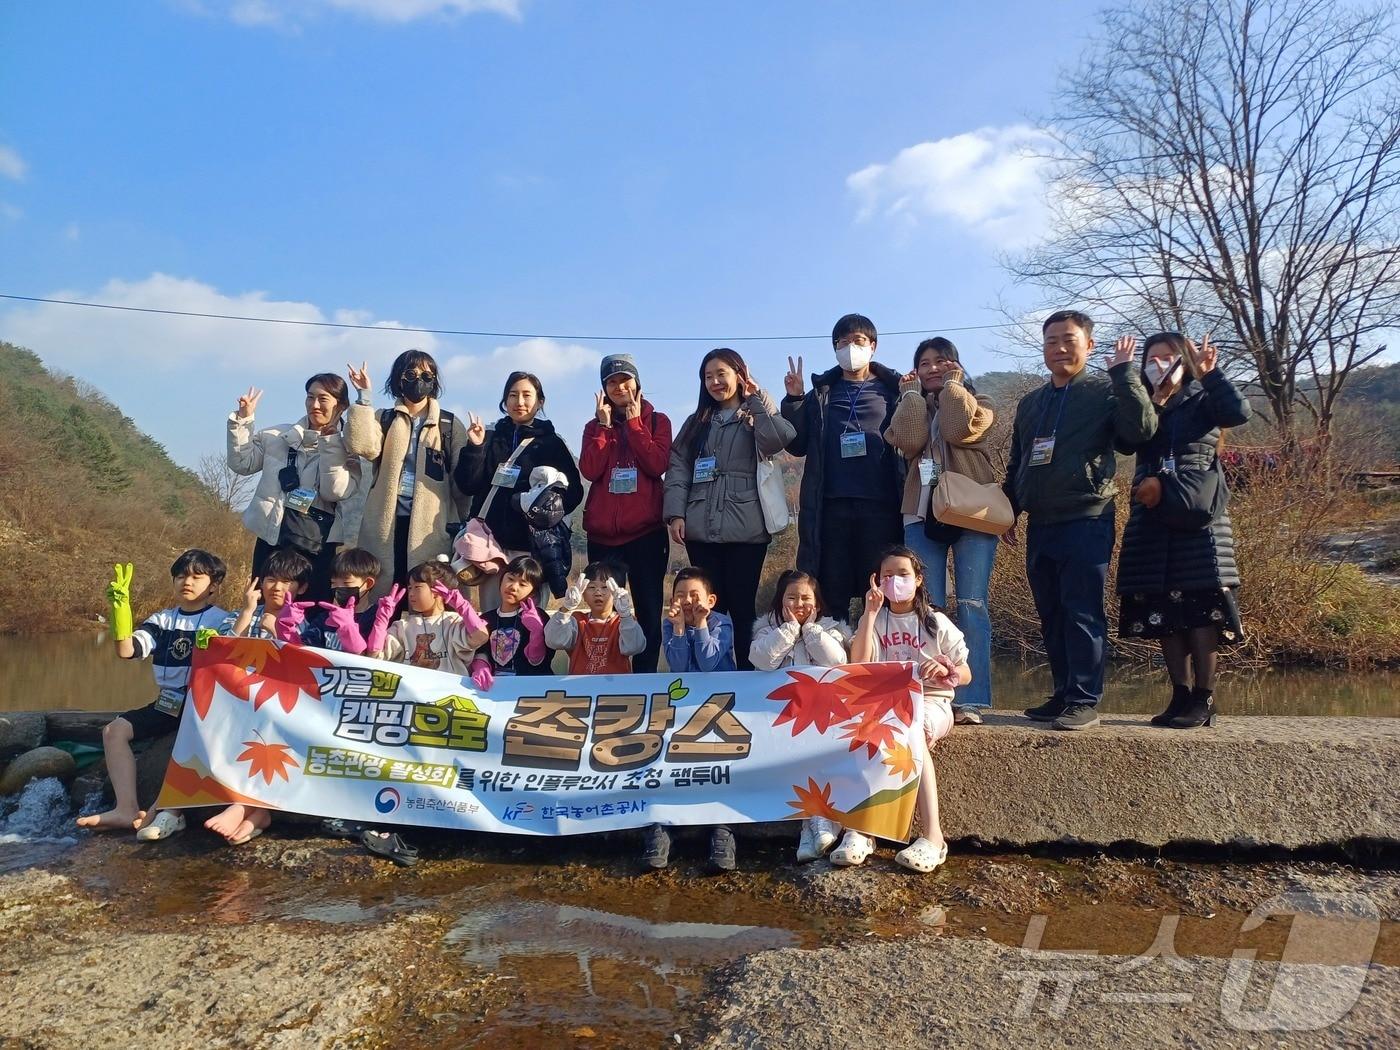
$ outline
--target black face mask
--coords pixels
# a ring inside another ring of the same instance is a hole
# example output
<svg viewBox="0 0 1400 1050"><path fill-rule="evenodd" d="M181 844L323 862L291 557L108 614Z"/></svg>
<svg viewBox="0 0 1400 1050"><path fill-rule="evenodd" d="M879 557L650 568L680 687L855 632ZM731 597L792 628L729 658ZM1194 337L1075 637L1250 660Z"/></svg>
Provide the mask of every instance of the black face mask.
<svg viewBox="0 0 1400 1050"><path fill-rule="evenodd" d="M419 378L411 381L404 380L401 385L402 396L407 402L418 403L432 396L436 386L435 380Z"/></svg>
<svg viewBox="0 0 1400 1050"><path fill-rule="evenodd" d="M347 607L352 599L358 601L361 595L361 588L353 587L334 587L332 590L332 598L335 605L342 607Z"/></svg>

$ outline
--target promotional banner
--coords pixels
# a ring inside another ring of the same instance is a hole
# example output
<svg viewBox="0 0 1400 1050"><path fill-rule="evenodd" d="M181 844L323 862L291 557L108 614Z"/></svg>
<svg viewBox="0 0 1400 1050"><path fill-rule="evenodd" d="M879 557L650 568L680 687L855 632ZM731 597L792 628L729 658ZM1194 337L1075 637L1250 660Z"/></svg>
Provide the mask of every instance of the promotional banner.
<svg viewBox="0 0 1400 1050"><path fill-rule="evenodd" d="M190 688L158 807L178 808L238 802L283 811L361 821L541 835L580 834L664 823L697 825L770 821L823 816L868 834L905 841L909 833L921 763L922 695L912 665L887 663L760 672L498 678L488 692L447 673L273 641L216 637L195 653Z"/></svg>

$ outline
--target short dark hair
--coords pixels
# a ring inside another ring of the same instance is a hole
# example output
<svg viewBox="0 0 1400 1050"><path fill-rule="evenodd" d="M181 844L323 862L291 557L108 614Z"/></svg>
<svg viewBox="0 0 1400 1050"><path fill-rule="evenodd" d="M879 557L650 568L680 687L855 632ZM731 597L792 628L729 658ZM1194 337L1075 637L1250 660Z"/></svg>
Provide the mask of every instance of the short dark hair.
<svg viewBox="0 0 1400 1050"><path fill-rule="evenodd" d="M531 585L532 593L538 592L543 582L544 574L542 565L538 560L529 555L520 555L508 562L501 571L502 576L508 574L523 578Z"/></svg>
<svg viewBox="0 0 1400 1050"><path fill-rule="evenodd" d="M808 583L812 588L815 600L815 617L820 617L826 610L819 582L812 574L796 569L791 569L782 573L777 579L770 611L774 621L780 625L783 621L783 599L787 588L795 583Z"/></svg>
<svg viewBox="0 0 1400 1050"><path fill-rule="evenodd" d="M455 589L459 586L456 576L451 572L448 561L434 559L422 562L410 569L406 577L409 582L425 583L431 585L441 583L451 589Z"/></svg>
<svg viewBox="0 0 1400 1050"><path fill-rule="evenodd" d="M835 324L832 331L832 343L834 347L844 337L857 334L862 334L869 338L872 343L878 343L878 335L875 325L868 317L854 313L842 316Z"/></svg>
<svg viewBox="0 0 1400 1050"><path fill-rule="evenodd" d="M621 587L625 587L627 582L627 571L624 565L612 559L601 559L588 563L582 572L586 580L593 581L611 580Z"/></svg>
<svg viewBox="0 0 1400 1050"><path fill-rule="evenodd" d="M173 580L186 575L208 575L214 584L221 584L226 578L227 569L223 560L216 555L199 548L191 548L180 554L171 566L170 573Z"/></svg>
<svg viewBox="0 0 1400 1050"><path fill-rule="evenodd" d="M304 586L310 582L313 569L310 561L301 551L291 548L279 548L270 553L261 567L261 576L263 580L272 579L291 581Z"/></svg>
<svg viewBox="0 0 1400 1050"><path fill-rule="evenodd" d="M309 394L312 386L318 384L336 399L337 405L342 412L349 408L349 398L348 385L345 379L336 373L318 373L310 377L305 383L305 391Z"/></svg>
<svg viewBox="0 0 1400 1050"><path fill-rule="evenodd" d="M672 589L673 594L678 586L684 582L693 580L701 583L709 594L716 594L711 576L702 568L695 566L690 566L680 569L673 578Z"/></svg>
<svg viewBox="0 0 1400 1050"><path fill-rule="evenodd" d="M529 381L535 389L539 405L543 408L546 399L541 380L534 374L526 371L518 370L512 372L507 376L499 405L499 409L503 414L506 410L506 399L512 387L517 383L523 380Z"/></svg>
<svg viewBox="0 0 1400 1050"><path fill-rule="evenodd" d="M1092 338L1094 323L1090 317L1081 311L1070 309L1055 311L1042 324L1042 335L1053 324L1064 322L1072 323L1084 331L1087 337Z"/></svg>
<svg viewBox="0 0 1400 1050"><path fill-rule="evenodd" d="M382 564L379 558L367 550L356 546L339 550L333 561L332 574L343 576L373 577L378 578L382 572Z"/></svg>
<svg viewBox="0 0 1400 1050"><path fill-rule="evenodd" d="M398 399L403 398L402 374L410 368L430 369L434 377L433 389L429 396L435 398L440 398L443 391L440 371L434 358L426 352L415 348L404 351L397 356L383 387L384 392Z"/></svg>

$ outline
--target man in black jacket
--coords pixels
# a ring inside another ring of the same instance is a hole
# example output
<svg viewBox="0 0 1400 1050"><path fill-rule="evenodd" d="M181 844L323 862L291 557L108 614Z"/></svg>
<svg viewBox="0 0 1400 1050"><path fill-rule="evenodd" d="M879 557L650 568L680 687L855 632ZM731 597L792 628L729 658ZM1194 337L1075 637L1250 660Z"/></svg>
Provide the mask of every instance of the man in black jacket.
<svg viewBox="0 0 1400 1050"><path fill-rule="evenodd" d="M818 577L828 610L840 620L848 620L851 600L864 592L882 548L902 541L900 498L902 487L900 458L883 437L898 399L899 373L872 361L878 338L874 323L860 314L848 314L837 321L831 336L838 366L813 377L813 390L804 394L801 358L790 360L781 412L797 431L786 451L806 459L800 494L797 567Z"/></svg>

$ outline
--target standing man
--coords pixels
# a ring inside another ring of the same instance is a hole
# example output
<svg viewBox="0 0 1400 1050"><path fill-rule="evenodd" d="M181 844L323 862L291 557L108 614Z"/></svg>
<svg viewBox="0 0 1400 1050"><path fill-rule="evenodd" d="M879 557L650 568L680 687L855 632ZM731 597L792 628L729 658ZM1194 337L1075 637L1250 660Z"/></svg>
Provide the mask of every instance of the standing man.
<svg viewBox="0 0 1400 1050"><path fill-rule="evenodd" d="M1132 337L1120 338L1108 362L1108 382L1089 375L1085 367L1094 345L1092 320L1080 311L1064 310L1054 313L1043 323L1043 355L1051 377L1043 387L1023 398L1017 407L1004 490L1016 515L1027 514L1026 567L1055 689L1048 702L1024 711L1027 717L1067 731L1085 728L1098 723L1097 706L1102 696L1107 628L1104 606L1106 575L1115 539L1115 442L1138 447L1155 433L1156 414L1134 363ZM1016 522L1003 538L1015 545Z"/></svg>
<svg viewBox="0 0 1400 1050"><path fill-rule="evenodd" d="M899 396L900 374L872 360L877 348L877 331L871 319L850 313L836 322L831 337L838 365L813 379L813 389L804 395L801 358L790 359L781 411L797 432L786 448L793 455L806 457L800 495L798 568L817 576L827 606L839 620L848 621L850 601L863 593L884 547L902 542L901 506L902 459L883 438Z"/></svg>

